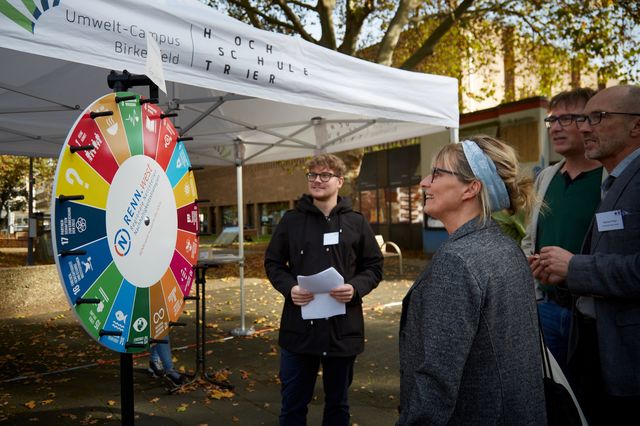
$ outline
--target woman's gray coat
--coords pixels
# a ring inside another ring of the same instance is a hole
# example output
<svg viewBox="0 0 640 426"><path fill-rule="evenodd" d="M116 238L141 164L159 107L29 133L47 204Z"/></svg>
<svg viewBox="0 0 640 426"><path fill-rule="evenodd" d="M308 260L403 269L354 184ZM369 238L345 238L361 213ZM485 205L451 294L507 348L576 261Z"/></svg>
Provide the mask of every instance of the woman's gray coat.
<svg viewBox="0 0 640 426"><path fill-rule="evenodd" d="M498 225L490 219L483 227L474 219L457 229L438 251L404 298L400 331L401 402L399 425L455 424L544 425L546 420L537 315L532 274L525 257L514 240L502 233Z"/></svg>

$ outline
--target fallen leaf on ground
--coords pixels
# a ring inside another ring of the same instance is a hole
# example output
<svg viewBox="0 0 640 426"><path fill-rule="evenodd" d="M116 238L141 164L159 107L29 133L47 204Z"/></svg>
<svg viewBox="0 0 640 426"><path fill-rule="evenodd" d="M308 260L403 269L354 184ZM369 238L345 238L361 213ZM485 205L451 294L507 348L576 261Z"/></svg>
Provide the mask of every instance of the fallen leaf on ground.
<svg viewBox="0 0 640 426"><path fill-rule="evenodd" d="M229 376L230 372L229 370L223 369L224 370L219 370L215 372L214 379L219 382L224 382L228 381Z"/></svg>
<svg viewBox="0 0 640 426"><path fill-rule="evenodd" d="M27 401L29 402L24 403L24 406L30 409L31 409L35 408L37 404L34 400Z"/></svg>
<svg viewBox="0 0 640 426"><path fill-rule="evenodd" d="M208 396L209 398L219 400L223 398L231 398L235 395L232 391L226 390L214 389L209 392Z"/></svg>

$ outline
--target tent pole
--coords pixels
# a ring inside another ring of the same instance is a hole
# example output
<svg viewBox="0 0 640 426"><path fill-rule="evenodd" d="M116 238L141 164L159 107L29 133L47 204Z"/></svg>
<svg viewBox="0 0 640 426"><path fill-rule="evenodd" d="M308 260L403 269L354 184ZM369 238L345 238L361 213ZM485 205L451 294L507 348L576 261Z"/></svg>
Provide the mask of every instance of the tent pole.
<svg viewBox="0 0 640 426"><path fill-rule="evenodd" d="M27 263L28 266L34 266L34 241L37 234L36 222L34 218L33 206L34 174L34 162L33 157L29 157L29 172L28 195L28 240Z"/></svg>
<svg viewBox="0 0 640 426"><path fill-rule="evenodd" d="M455 143L459 142L459 129L457 128L449 128L449 142L451 143Z"/></svg>
<svg viewBox="0 0 640 426"><path fill-rule="evenodd" d="M238 336L247 336L253 334L254 330L253 327L246 328L245 321L245 303L244 280L244 228L243 177L242 173L244 157L244 146L238 138L234 143L236 161L237 193L238 236L239 244L238 257L240 258L239 263L240 297L240 305L241 327L232 330L232 334Z"/></svg>

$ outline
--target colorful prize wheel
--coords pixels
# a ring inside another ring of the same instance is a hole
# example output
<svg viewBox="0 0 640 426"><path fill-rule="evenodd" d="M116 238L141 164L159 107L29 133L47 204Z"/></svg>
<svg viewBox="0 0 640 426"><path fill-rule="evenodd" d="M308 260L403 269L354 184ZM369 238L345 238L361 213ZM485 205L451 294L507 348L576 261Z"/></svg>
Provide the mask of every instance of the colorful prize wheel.
<svg viewBox="0 0 640 426"><path fill-rule="evenodd" d="M52 233L56 263L64 289L76 315L88 333L104 346L119 352L139 352L148 346L150 339L160 339L168 333L170 322L177 320L192 286L198 250L198 216L196 187L188 156L183 144L177 141L178 133L169 119L163 118L161 109L133 93L121 92L103 96L86 109L70 131L59 158L53 189Z"/></svg>

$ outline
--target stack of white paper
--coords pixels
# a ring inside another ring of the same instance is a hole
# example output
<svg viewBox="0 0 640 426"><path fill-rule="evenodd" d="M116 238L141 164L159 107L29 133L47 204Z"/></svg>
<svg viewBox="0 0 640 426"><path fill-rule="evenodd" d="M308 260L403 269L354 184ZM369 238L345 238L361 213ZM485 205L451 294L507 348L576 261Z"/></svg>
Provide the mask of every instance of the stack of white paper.
<svg viewBox="0 0 640 426"><path fill-rule="evenodd" d="M329 294L332 289L344 284L344 278L332 266L322 272L308 276L304 276L298 275L297 280L299 286L314 293L314 299L306 305L301 307L302 319L311 319L328 318L337 315L341 315L346 313L346 308L345 304L338 301Z"/></svg>

